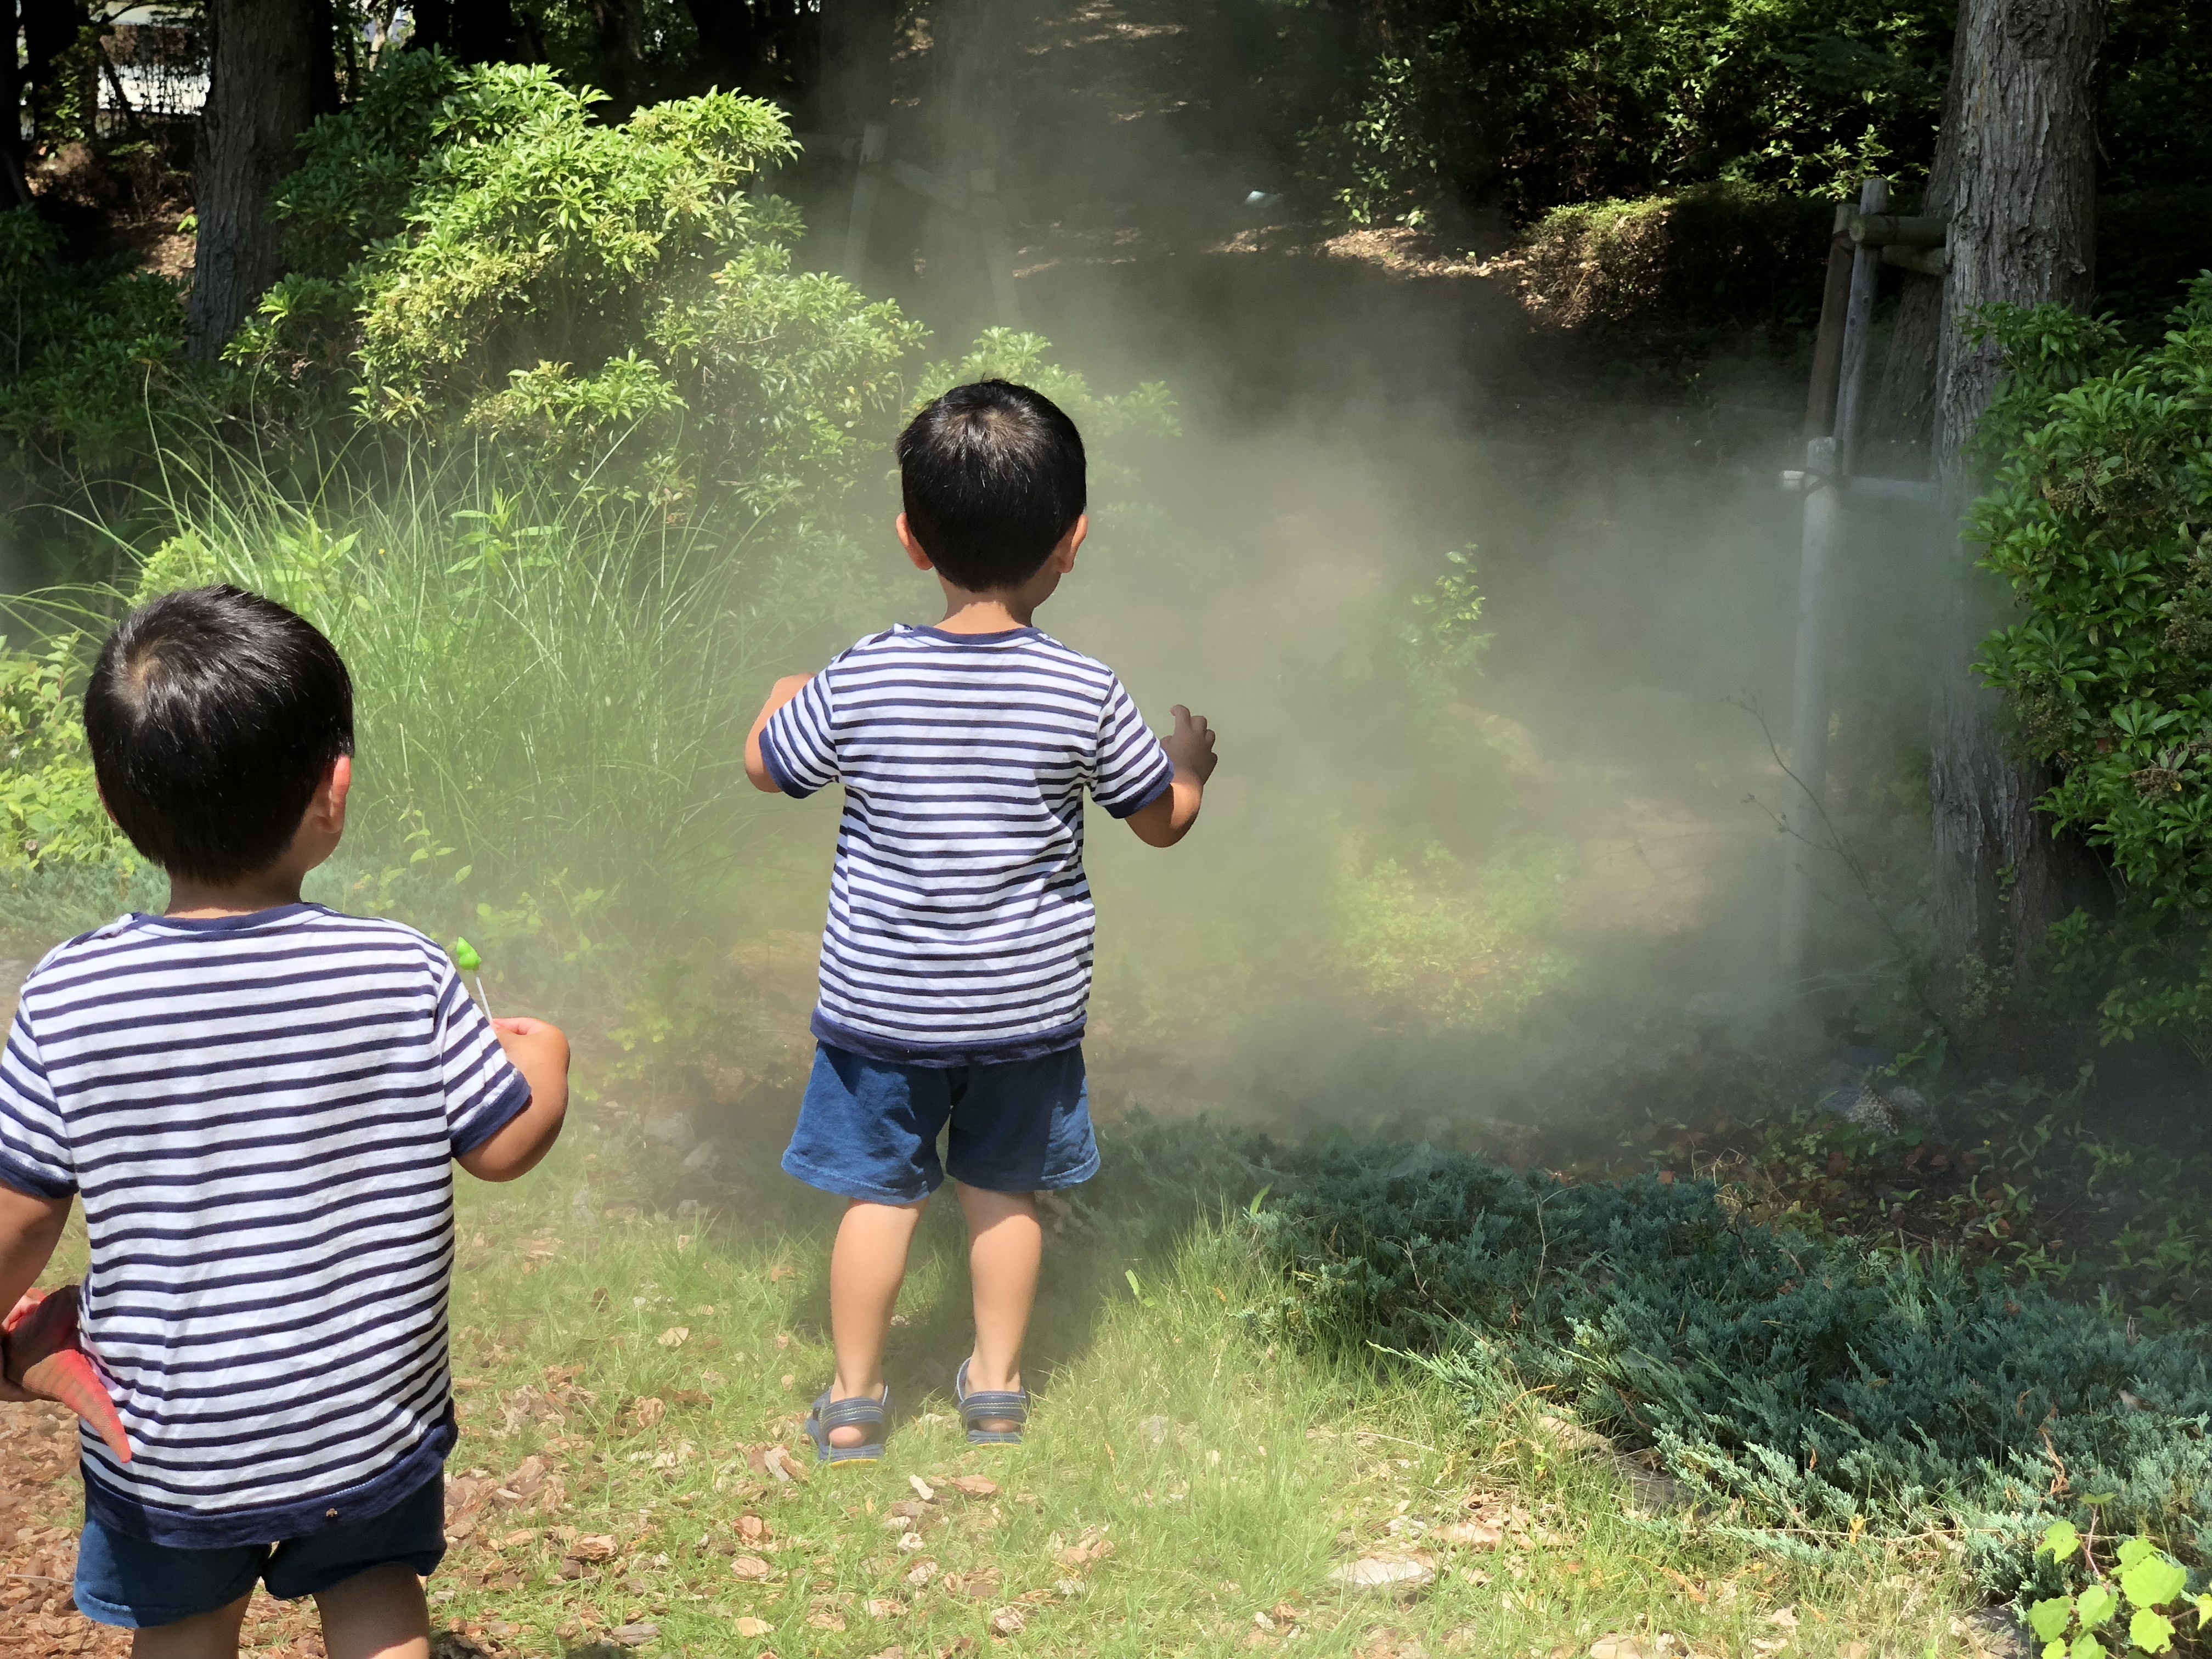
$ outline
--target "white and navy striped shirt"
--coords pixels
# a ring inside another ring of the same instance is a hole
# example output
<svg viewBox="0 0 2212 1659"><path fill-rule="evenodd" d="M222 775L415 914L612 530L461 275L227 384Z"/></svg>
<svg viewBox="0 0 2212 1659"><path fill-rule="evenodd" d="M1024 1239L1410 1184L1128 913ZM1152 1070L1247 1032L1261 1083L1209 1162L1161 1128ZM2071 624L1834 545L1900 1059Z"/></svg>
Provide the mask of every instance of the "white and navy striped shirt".
<svg viewBox="0 0 2212 1659"><path fill-rule="evenodd" d="M1112 671L1031 628L967 635L905 624L862 641L832 661L762 732L762 757L782 791L801 799L836 781L846 787L812 1029L821 1041L879 1060L946 1066L1024 1059L1071 1048L1081 1041L1091 979L1095 910L1082 863L1085 791L1117 819L1138 811L1170 787L1173 766Z"/></svg>
<svg viewBox="0 0 2212 1659"><path fill-rule="evenodd" d="M88 1431L81 1437L88 1514L126 1534L173 1546L209 1548L276 1541L379 1514L434 1474L454 1438L447 1350L447 1299L453 1252L451 1158L481 1145L526 1106L530 1092L441 949L411 928L303 903L214 921L129 915L52 951L27 979L0 1066L0 1182L40 1197L82 1196L91 1251L80 1301L82 1341L109 1387L135 1455L119 1464Z"/></svg>

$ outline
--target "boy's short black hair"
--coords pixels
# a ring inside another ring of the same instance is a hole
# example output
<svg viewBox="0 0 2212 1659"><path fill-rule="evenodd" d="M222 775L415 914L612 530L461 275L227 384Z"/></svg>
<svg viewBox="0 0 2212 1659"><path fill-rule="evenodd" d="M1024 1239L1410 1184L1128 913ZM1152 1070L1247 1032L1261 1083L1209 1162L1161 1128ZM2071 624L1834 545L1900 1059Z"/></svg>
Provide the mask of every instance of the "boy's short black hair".
<svg viewBox="0 0 2212 1659"><path fill-rule="evenodd" d="M343 660L320 630L284 606L231 586L215 586L169 593L128 614L103 645L85 694L85 722L96 776L107 807L137 849L171 874L216 885L235 882L269 868L286 852L326 768L354 749L352 686Z"/></svg>
<svg viewBox="0 0 2212 1659"><path fill-rule="evenodd" d="M904 509L910 532L943 576L969 592L999 591L1017 586L1032 576L1085 509L1086 464L1082 438L1072 420L1050 400L1032 389L995 380L954 387L926 406L907 427L897 442Z"/></svg>

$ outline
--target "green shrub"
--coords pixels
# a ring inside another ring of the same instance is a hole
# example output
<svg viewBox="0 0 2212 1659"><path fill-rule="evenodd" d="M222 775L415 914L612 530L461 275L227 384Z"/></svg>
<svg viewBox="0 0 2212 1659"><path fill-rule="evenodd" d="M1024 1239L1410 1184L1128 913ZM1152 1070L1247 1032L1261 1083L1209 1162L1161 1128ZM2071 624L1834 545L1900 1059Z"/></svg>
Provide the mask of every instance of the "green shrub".
<svg viewBox="0 0 2212 1659"><path fill-rule="evenodd" d="M1247 1184L1273 1183L1255 1226L1285 1273L1283 1299L1262 1316L1290 1334L1411 1352L1482 1402L1529 1386L1626 1445L1652 1447L1702 1500L1710 1522L1798 1548L1955 1525L1986 1584L2008 1595L2032 1574L2033 1542L2054 1517L2086 1523L2094 1498L2100 1529L2139 1528L2196 1567L2212 1565L2212 1373L2198 1345L2179 1338L2136 1338L2097 1312L1939 1258L1887 1255L1743 1222L1711 1184L1650 1178L1581 1186L1421 1148L1279 1151L1249 1142Z"/></svg>
<svg viewBox="0 0 2212 1659"><path fill-rule="evenodd" d="M1524 307L1542 322L1557 327L1667 322L1703 326L1808 325L1818 318L1832 205L1741 185L1716 185L1632 200L1594 202L1553 209L1524 234L1510 258Z"/></svg>
<svg viewBox="0 0 2212 1659"><path fill-rule="evenodd" d="M2161 343L2144 350L2128 346L2113 324L2052 307L1992 308L1979 326L2003 350L2008 375L1984 422L1980 441L2003 461L1994 491L1977 506L1971 533L1987 545L1984 564L2006 580L2025 616L1984 641L1978 667L2010 696L2025 747L2057 769L2060 779L2039 805L2106 852L2128 894L2113 921L2076 916L2054 933L2051 948L2060 991L2096 1006L2108 1041L2170 1030L2212 1057L2212 960L2205 955L2207 918L2212 918L2212 276L2194 283Z"/></svg>

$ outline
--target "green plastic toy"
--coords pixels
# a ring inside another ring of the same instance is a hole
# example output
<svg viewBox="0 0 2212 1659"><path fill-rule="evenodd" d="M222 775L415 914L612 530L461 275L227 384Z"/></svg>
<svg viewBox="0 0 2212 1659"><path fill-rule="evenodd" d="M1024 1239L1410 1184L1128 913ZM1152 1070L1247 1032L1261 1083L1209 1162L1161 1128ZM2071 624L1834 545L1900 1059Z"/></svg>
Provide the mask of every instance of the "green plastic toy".
<svg viewBox="0 0 2212 1659"><path fill-rule="evenodd" d="M488 998L484 992L481 978L482 958L476 949L464 938L456 937L451 953L458 968L475 979L477 995L487 1018L493 1018Z"/></svg>

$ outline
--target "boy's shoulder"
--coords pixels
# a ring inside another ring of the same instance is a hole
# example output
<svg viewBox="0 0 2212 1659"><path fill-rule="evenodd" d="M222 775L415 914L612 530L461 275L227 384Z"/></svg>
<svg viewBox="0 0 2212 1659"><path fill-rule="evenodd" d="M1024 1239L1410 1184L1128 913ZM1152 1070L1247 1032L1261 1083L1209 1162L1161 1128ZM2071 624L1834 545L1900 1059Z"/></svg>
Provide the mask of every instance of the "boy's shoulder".
<svg viewBox="0 0 2212 1659"><path fill-rule="evenodd" d="M1057 672L1094 686L1102 694L1117 678L1109 665L1081 653L1035 626L988 635L960 635L927 627L902 623L863 638L830 661L823 672L865 670L896 663L908 671L938 662L947 672L971 672L1002 662L1008 667Z"/></svg>
<svg viewBox="0 0 2212 1659"><path fill-rule="evenodd" d="M172 957L182 967L212 943L229 941L248 947L236 955L280 960L303 949L319 956L358 949L402 964L418 960L433 974L447 960L441 948L419 930L386 918L354 916L309 902L240 917L200 922L129 912L50 949L23 979L21 994L27 1001L51 992L92 989L112 971L140 968L150 957Z"/></svg>

